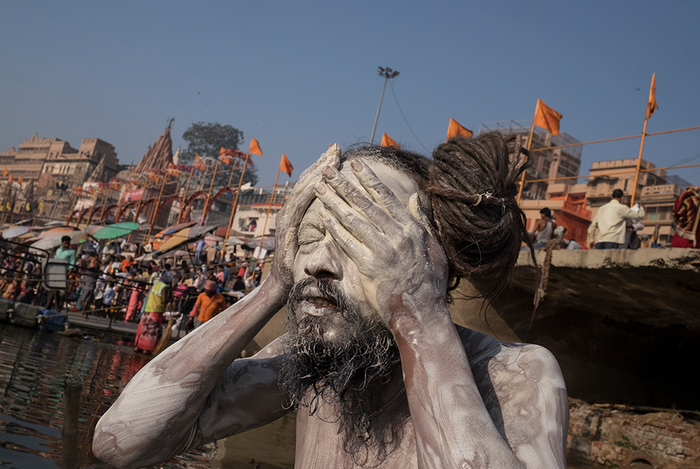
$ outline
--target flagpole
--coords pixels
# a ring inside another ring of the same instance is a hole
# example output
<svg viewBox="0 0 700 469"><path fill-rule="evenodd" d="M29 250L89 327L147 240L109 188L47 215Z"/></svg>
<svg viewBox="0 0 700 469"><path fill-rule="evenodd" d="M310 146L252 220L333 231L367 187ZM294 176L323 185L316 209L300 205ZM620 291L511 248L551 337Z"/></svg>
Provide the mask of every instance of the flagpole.
<svg viewBox="0 0 700 469"><path fill-rule="evenodd" d="M200 190L200 191L204 189L207 173L208 169L208 165L205 165L205 170L204 175L202 180L202 184Z"/></svg>
<svg viewBox="0 0 700 469"><path fill-rule="evenodd" d="M237 189L234 195L233 200L232 209L227 229L226 235L224 241L224 250L229 237L233 221L238 199L239 197L243 179L247 166L248 161L250 156L250 152L248 152L245 159L244 164Z"/></svg>
<svg viewBox="0 0 700 469"><path fill-rule="evenodd" d="M260 249L262 252L266 228L268 223L270 213L274 197L274 195L280 172L281 168L278 169L270 200L268 207L266 218L263 229L260 242Z"/></svg>
<svg viewBox="0 0 700 469"><path fill-rule="evenodd" d="M180 207L180 211L178 215L178 219L177 221L179 225L181 219L184 208L183 206L185 201L186 201L191 179L195 168L192 165L190 174L188 180L185 191L183 195Z"/></svg>
<svg viewBox="0 0 700 469"><path fill-rule="evenodd" d="M147 183L143 183L142 193L140 199L135 212L134 221L136 223L138 223L138 215L145 196L146 195ZM127 238L127 243L131 242L130 241L130 237L133 232L134 231L130 232Z"/></svg>
<svg viewBox="0 0 700 469"><path fill-rule="evenodd" d="M213 174L209 190L207 196L205 205L204 210L200 224L200 226L204 226L205 222L205 216L209 214L208 213L207 208L209 205L210 198L217 171L219 162L218 158L215 164L215 168Z"/></svg>
<svg viewBox="0 0 700 469"><path fill-rule="evenodd" d="M115 216L115 223L117 223L119 222L118 218L120 213L123 199L123 195L121 189L119 192L118 199L118 203L117 210Z"/></svg>
<svg viewBox="0 0 700 469"><path fill-rule="evenodd" d="M521 177L521 181L517 200L517 204L520 205L521 198L525 182L526 169L524 169ZM529 135L527 147L528 152L530 151L531 147L532 140L534 132L535 123L534 122L535 119L533 117L533 123L532 123ZM535 117L537 114L537 106L536 108Z"/></svg>
<svg viewBox="0 0 700 469"><path fill-rule="evenodd" d="M651 116L656 108L655 105L655 74L653 74L650 90L649 100L645 112L645 117L641 139L640 148L636 168L635 176L630 205L633 206L635 202L635 198L636 194L638 181L641 165L643 150L645 139L648 120Z"/></svg>
<svg viewBox="0 0 700 469"><path fill-rule="evenodd" d="M154 213L152 218L151 225L148 232L147 239L145 244L148 244L150 240L150 236L156 219L157 214L164 188L167 178L167 172L163 176L163 180L158 198L156 205L154 208Z"/></svg>
<svg viewBox="0 0 700 469"><path fill-rule="evenodd" d="M630 205L633 206L635 202L635 198L637 189L637 185L640 171L643 151L648 121L648 117L645 117L643 128L638 158L636 168L634 183L632 191L631 200Z"/></svg>
<svg viewBox="0 0 700 469"><path fill-rule="evenodd" d="M100 216L100 221L101 221L103 216L104 216L106 206L106 202L108 198L109 194L110 196L111 187L108 186L105 195L104 199L103 197L102 210Z"/></svg>

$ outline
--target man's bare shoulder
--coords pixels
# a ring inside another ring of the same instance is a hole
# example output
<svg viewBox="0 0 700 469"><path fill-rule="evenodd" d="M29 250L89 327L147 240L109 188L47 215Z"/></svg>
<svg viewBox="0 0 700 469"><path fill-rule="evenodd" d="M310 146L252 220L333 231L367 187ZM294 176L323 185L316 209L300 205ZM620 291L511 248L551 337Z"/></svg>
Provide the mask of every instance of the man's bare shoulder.
<svg viewBox="0 0 700 469"><path fill-rule="evenodd" d="M535 465L527 467L564 467L565 438L568 425L568 400L563 376L555 357L545 348L534 344L506 343L486 335L458 326L457 330L464 345L477 386L489 413L499 431L523 462L527 461ZM560 448L558 452L552 453L552 448Z"/></svg>

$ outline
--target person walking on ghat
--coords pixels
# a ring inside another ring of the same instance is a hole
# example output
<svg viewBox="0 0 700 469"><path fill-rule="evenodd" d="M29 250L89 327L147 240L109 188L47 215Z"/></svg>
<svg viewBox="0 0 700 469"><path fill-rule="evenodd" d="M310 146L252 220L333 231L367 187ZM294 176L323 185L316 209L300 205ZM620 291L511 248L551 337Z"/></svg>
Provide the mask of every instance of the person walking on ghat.
<svg viewBox="0 0 700 469"><path fill-rule="evenodd" d="M637 211L622 204L621 200L624 194L621 189L615 189L612 194L612 198L610 202L600 207L596 213L592 222L588 229L588 240L590 249L619 249L625 242L626 220L631 219L639 220L643 218L645 214L644 207L639 206ZM596 230L598 231L597 242L596 242Z"/></svg>
<svg viewBox="0 0 700 469"><path fill-rule="evenodd" d="M164 351L141 370L96 425L92 449L98 458L119 468L135 468L166 460L179 452L269 423L296 408L296 468L349 468L354 467L523 469L564 468L568 412L567 394L560 368L549 351L537 345L509 344L452 323L447 307L450 292L465 277L496 293L504 287L526 237L525 216L516 203L517 183L530 158L519 137L492 132L473 138L454 137L435 149L433 160L392 147L361 147L342 155L336 144L300 177L277 219L275 263L262 284L240 301ZM286 304L288 312L288 332L251 358L235 359L263 326Z"/></svg>

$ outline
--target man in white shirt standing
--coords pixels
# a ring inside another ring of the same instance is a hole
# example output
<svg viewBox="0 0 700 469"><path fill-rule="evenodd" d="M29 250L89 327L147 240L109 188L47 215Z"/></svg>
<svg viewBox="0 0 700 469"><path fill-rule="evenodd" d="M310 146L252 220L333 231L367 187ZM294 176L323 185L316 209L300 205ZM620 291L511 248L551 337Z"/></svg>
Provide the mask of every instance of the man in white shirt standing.
<svg viewBox="0 0 700 469"><path fill-rule="evenodd" d="M595 249L617 249L625 243L626 219L640 219L644 217L646 211L640 205L638 210L634 210L622 204L621 199L624 195L623 191L619 189L614 189L612 196L612 200L598 209L592 222L588 230L588 238L589 246L592 250L594 247L596 228L598 232L597 242L595 242Z"/></svg>

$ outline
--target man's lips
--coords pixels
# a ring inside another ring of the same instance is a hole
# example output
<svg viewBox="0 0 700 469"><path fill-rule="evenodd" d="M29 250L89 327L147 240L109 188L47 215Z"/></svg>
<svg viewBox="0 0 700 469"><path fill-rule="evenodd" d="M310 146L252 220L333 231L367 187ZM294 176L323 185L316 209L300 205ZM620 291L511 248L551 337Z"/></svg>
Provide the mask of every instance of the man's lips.
<svg viewBox="0 0 700 469"><path fill-rule="evenodd" d="M338 311L337 305L334 299L317 296L310 296L303 300L300 308L305 314L313 316L324 316L332 314Z"/></svg>

